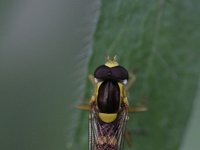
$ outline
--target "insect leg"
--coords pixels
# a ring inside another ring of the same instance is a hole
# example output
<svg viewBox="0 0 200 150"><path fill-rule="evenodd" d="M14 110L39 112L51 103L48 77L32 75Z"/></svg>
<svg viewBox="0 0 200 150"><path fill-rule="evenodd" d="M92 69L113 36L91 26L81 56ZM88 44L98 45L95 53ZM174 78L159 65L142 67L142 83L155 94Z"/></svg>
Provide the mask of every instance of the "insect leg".
<svg viewBox="0 0 200 150"><path fill-rule="evenodd" d="M134 83L136 79L136 77L134 73L133 72L129 72L129 79L127 84L125 88L127 89L125 90L129 90Z"/></svg>
<svg viewBox="0 0 200 150"><path fill-rule="evenodd" d="M91 73L88 77L88 78L92 84L94 89L96 86L95 80L93 75Z"/></svg>
<svg viewBox="0 0 200 150"><path fill-rule="evenodd" d="M140 112L144 112L148 110L147 107L140 105L142 106L138 106L130 107L128 108L128 112L133 112L131 113Z"/></svg>
<svg viewBox="0 0 200 150"><path fill-rule="evenodd" d="M132 138L128 131L126 130L124 134L125 141L126 141L129 147L132 147Z"/></svg>
<svg viewBox="0 0 200 150"><path fill-rule="evenodd" d="M93 94L90 100L90 104L95 102L95 95L94 97L95 94L96 84L94 76L93 76L91 73L88 77L92 84L94 89Z"/></svg>
<svg viewBox="0 0 200 150"><path fill-rule="evenodd" d="M90 110L90 108L91 106L87 104L78 104L80 105L76 105L76 109L77 108L81 110ZM93 95L90 100L90 104L96 103L95 102L95 97Z"/></svg>
<svg viewBox="0 0 200 150"><path fill-rule="evenodd" d="M85 104L80 104L75 106L76 108L81 110L85 110L89 111L90 110L90 106Z"/></svg>

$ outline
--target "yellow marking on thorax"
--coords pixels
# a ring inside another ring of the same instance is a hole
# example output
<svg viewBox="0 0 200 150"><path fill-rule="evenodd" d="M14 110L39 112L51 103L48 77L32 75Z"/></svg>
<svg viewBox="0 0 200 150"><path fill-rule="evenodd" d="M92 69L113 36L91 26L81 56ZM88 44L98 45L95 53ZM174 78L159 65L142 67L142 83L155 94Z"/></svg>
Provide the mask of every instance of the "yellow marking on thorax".
<svg viewBox="0 0 200 150"><path fill-rule="evenodd" d="M111 68L119 65L117 62L113 61L109 61L105 63L105 65Z"/></svg>
<svg viewBox="0 0 200 150"><path fill-rule="evenodd" d="M95 93L96 99L97 101L98 92L99 88L102 83L103 82L98 82L97 84Z"/></svg>
<svg viewBox="0 0 200 150"><path fill-rule="evenodd" d="M120 100L122 96L123 98L124 96L124 85L122 83L118 82L118 83L120 90Z"/></svg>
<svg viewBox="0 0 200 150"><path fill-rule="evenodd" d="M103 113L99 113L99 116L102 121L108 123L113 122L117 117L117 113L109 114Z"/></svg>

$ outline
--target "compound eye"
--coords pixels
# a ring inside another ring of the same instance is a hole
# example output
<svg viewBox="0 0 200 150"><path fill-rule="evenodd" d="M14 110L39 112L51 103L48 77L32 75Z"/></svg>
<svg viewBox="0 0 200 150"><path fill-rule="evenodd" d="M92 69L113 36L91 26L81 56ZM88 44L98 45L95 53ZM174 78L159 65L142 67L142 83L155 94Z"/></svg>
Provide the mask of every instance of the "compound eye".
<svg viewBox="0 0 200 150"><path fill-rule="evenodd" d="M110 73L110 68L104 65L99 66L95 71L94 74L95 79L96 78L102 80L106 79L107 77Z"/></svg>
<svg viewBox="0 0 200 150"><path fill-rule="evenodd" d="M112 75L118 80L128 80L128 72L124 67L120 66L116 66L116 67L111 68Z"/></svg>

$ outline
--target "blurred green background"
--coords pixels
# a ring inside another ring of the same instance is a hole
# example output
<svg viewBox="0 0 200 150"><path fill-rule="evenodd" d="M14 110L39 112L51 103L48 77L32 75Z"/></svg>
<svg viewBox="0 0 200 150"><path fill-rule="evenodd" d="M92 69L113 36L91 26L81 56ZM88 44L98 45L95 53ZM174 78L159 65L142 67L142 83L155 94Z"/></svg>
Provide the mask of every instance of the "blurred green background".
<svg viewBox="0 0 200 150"><path fill-rule="evenodd" d="M75 104L86 103L92 92L92 87L86 77L99 65L103 64L106 55L118 55L119 63L131 71L134 70L137 78L136 82L129 92L129 101L132 106L142 99L146 100L149 111L141 114L131 114L127 128L132 136L133 147L129 148L126 144L124 149L145 150L198 150L200 146L198 140L200 136L198 128L200 124L199 116L200 102L199 94L200 42L200 22L199 18L200 10L200 1L196 0L113 0L85 0L69 1L21 0L16 1L8 0L1 0L0 5L0 149L5 150L86 150L88 137L87 117L89 113L75 109ZM147 130L145 136L135 132L141 129Z"/></svg>

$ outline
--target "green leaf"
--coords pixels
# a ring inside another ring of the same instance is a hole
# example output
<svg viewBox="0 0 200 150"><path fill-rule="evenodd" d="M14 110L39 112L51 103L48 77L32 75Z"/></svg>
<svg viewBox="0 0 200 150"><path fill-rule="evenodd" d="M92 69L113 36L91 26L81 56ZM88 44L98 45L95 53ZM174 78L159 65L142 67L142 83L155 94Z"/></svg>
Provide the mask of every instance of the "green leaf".
<svg viewBox="0 0 200 150"><path fill-rule="evenodd" d="M200 51L199 17L200 11L200 2L196 0L189 1L185 0L168 1L164 0L143 1L139 0L102 0L102 4L100 17L94 37L94 50L89 65L89 73L93 73L94 69L99 65L103 64L105 55L117 55L119 59L119 63L130 70L135 70L137 78L136 82L129 92L129 100L131 105L135 105L139 100L147 99L149 111L141 114L130 114L130 118L128 124L128 129L133 133L134 129L142 128L147 130L147 135L133 135L133 141L134 149L139 150L177 150L180 146L191 111L197 88L197 82L199 75L199 71L200 65L199 61ZM86 136L87 124L83 118L88 116L84 113L80 118L81 123L78 128L76 142L80 143L84 145L83 136ZM88 82L87 87L86 98L90 95L91 87ZM129 149L126 145L125 149Z"/></svg>
<svg viewBox="0 0 200 150"><path fill-rule="evenodd" d="M190 120L189 124L188 125L187 130L185 135L186 135L182 143L183 143L180 150L198 150L200 147L199 138L200 140L200 129L199 131L200 121L199 117L200 115L200 83L199 81L197 95L194 102L194 105Z"/></svg>

